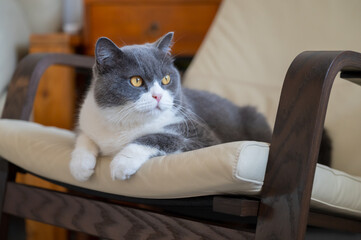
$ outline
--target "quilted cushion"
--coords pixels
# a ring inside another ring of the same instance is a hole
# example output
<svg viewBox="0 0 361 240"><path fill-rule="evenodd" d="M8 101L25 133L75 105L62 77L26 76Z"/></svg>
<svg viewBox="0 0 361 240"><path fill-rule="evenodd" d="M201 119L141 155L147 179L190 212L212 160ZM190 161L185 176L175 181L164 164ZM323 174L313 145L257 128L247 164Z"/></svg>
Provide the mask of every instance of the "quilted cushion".
<svg viewBox="0 0 361 240"><path fill-rule="evenodd" d="M0 122L0 155L15 164L31 172L44 177L77 186L103 192L135 197L152 198L176 198L220 194L232 194L255 195L259 194L261 190L268 158L269 147L268 143L249 141L235 142L219 145L184 153L165 156L154 158L145 163L142 167L129 181L115 181L111 180L109 169L110 158L105 157L98 160L94 175L87 182L78 182L71 176L68 166L70 159L70 155L74 145L75 136L73 132L52 127L45 127L35 123L13 120L2 120ZM312 207L361 217L361 179L318 164L316 171L311 203Z"/></svg>

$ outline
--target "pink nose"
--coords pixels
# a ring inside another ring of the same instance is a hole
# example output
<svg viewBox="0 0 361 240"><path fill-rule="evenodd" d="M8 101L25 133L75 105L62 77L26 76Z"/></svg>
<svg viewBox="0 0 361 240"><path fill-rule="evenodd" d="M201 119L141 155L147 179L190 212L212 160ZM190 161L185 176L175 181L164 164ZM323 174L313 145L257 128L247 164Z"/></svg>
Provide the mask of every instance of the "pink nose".
<svg viewBox="0 0 361 240"><path fill-rule="evenodd" d="M157 100L158 103L161 99L162 97L162 95L160 94L153 94L152 97Z"/></svg>

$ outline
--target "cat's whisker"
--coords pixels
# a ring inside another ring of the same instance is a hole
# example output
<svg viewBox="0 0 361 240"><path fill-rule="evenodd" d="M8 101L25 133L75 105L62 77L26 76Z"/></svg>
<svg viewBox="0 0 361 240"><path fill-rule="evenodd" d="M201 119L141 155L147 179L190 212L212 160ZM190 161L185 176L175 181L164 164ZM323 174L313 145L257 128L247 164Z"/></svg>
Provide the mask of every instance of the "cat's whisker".
<svg viewBox="0 0 361 240"><path fill-rule="evenodd" d="M190 109L190 105L189 108L186 108L179 104L175 104L175 106L179 107L179 109L186 111L184 112L192 116L192 118L198 122L203 122L205 121L191 110ZM177 101L174 102L177 103Z"/></svg>
<svg viewBox="0 0 361 240"><path fill-rule="evenodd" d="M124 106L123 108L118 111L114 114L112 115L111 120L116 123L119 124L122 119L126 116L125 113L128 112L130 107L128 106Z"/></svg>
<svg viewBox="0 0 361 240"><path fill-rule="evenodd" d="M134 111L135 106L133 105L126 105L118 111L116 111L114 115L113 113L109 119L112 122L118 125L122 123L122 122L125 123L127 119Z"/></svg>
<svg viewBox="0 0 361 240"><path fill-rule="evenodd" d="M196 114L191 110L190 111L190 107L188 108L186 108L180 105L180 107L186 111L186 113L190 115L194 121L196 121L198 124L207 126L206 122L199 116Z"/></svg>
<svg viewBox="0 0 361 240"><path fill-rule="evenodd" d="M196 118L197 117L192 116L191 111L190 111L182 106L180 105L176 106L180 108L178 108L179 113L185 118L183 121L185 123L186 127L186 133L187 135L190 131L190 128L188 124L188 121L191 125L192 123L192 130L197 129L196 124L201 125L203 124ZM196 132L196 137L197 135L197 130Z"/></svg>
<svg viewBox="0 0 361 240"><path fill-rule="evenodd" d="M183 120L183 121L186 126L186 136L187 138L190 131L189 125L188 124L188 120L192 125L194 129L195 127L195 126L191 118L190 120L189 118L186 113L185 113L182 111L179 112L186 118L184 119Z"/></svg>

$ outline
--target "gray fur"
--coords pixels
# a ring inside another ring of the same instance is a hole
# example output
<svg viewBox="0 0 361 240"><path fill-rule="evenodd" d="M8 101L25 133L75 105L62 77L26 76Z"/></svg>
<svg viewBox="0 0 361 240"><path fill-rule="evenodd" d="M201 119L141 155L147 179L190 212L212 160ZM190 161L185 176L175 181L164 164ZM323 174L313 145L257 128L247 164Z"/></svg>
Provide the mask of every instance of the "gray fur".
<svg viewBox="0 0 361 240"><path fill-rule="evenodd" d="M185 115L186 122L170 125L166 128L172 133L166 134L162 133L158 134L144 135L133 142L158 148L160 152L168 153L191 150L221 143L244 140L271 141L271 131L264 116L259 113L252 107L239 107L227 100L216 95L203 91L193 90L181 87L179 73L173 64L173 60L169 50L172 41L173 33L168 33L153 44L135 45L119 48L108 39L104 38L99 39L96 46L96 64L94 68L95 79L94 86L95 100L99 107L103 108L119 106L131 101L136 101L142 93L146 92L155 81L159 81L168 73L172 80L170 84L161 86L170 92L175 99L173 108L181 115ZM144 85L135 89L128 80L133 76L141 76L144 81Z"/></svg>
<svg viewBox="0 0 361 240"><path fill-rule="evenodd" d="M185 138L183 136L174 134L166 134L162 133L164 134L151 134L143 136L135 140L134 143L150 146L156 148L165 153L173 153L178 151L181 149L183 149L186 144L185 142Z"/></svg>

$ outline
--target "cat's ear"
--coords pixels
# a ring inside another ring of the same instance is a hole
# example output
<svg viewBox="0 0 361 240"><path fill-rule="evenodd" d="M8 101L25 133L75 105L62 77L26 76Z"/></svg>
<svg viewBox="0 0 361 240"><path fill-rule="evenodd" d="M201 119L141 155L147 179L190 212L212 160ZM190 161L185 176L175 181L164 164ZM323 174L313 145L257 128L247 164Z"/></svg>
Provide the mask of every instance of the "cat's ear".
<svg viewBox="0 0 361 240"><path fill-rule="evenodd" d="M172 44L172 40L174 35L174 32L169 32L163 36L154 43L155 47L156 47L161 50L165 52L169 52Z"/></svg>
<svg viewBox="0 0 361 240"><path fill-rule="evenodd" d="M95 52L96 62L101 65L106 64L109 60L118 55L122 53L120 49L109 39L105 37L102 37L98 39L96 43Z"/></svg>

